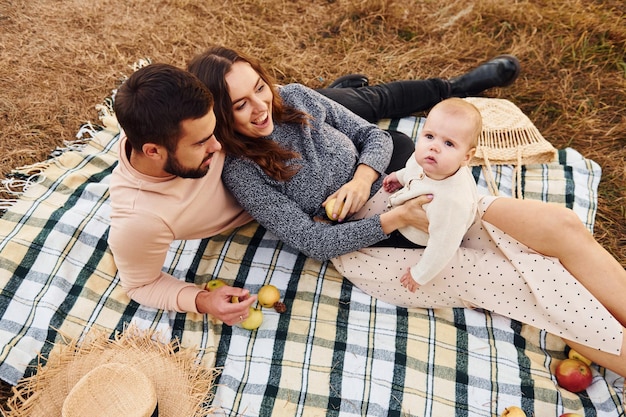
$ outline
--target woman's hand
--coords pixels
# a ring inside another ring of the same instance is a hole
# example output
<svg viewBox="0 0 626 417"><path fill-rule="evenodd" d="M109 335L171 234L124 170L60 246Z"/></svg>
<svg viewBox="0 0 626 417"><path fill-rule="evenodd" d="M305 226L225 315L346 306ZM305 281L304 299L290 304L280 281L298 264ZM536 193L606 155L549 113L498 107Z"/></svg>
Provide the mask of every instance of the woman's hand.
<svg viewBox="0 0 626 417"><path fill-rule="evenodd" d="M423 195L407 201L397 209L404 208L405 212L402 217L404 225L400 227L412 226L426 233L429 231L429 221L426 213L422 205L429 203L434 196L430 195Z"/></svg>
<svg viewBox="0 0 626 417"><path fill-rule="evenodd" d="M370 196L372 184L378 179L379 173L369 166L361 164L358 167L352 180L345 184L327 198L321 205L325 207L328 202L334 198L337 198L334 208L333 218L337 218L338 221L342 221L362 208Z"/></svg>
<svg viewBox="0 0 626 417"><path fill-rule="evenodd" d="M428 234L429 223L427 215L422 206L428 203L432 200L433 196L429 194L410 199L400 206L394 208L380 216L381 226L385 234L389 234L394 231L403 227L412 226Z"/></svg>

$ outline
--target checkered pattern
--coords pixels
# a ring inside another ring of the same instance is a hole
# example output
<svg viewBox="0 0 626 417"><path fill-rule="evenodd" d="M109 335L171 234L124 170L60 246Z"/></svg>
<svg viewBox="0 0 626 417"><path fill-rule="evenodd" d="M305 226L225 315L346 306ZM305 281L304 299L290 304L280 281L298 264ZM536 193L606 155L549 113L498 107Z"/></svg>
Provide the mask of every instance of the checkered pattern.
<svg viewBox="0 0 626 417"><path fill-rule="evenodd" d="M398 308L367 296L341 277L329 263L316 262L287 247L255 223L209 239L173 242L164 267L176 277L201 285L216 277L255 292L265 283L277 286L288 309L284 314L264 308L264 322L258 330L250 332L239 327L222 326L201 315L170 313L141 306L128 299L118 284L119 278L106 242L109 222L108 179L116 160L116 131L91 131L91 135L81 149L69 150L47 163L47 168L0 220L0 377L11 384L31 373L40 353L45 359L55 344L65 337L79 337L93 328L122 332L128 322L160 331L164 340L179 338L183 345L204 349L197 359L205 365L221 368L214 404L223 416L488 416L499 415L507 405L521 406L529 416L557 416L566 411L609 417L622 415L622 378L595 366L593 386L579 396L558 388L551 371L564 356L564 344L558 339L534 328L487 312L459 309L430 310ZM558 202L572 208L591 230L595 214L599 167L570 148L560 151L560 163L523 167L524 196ZM500 185L500 192L506 195L514 169L499 165L492 173ZM416 136L422 119L405 118L388 126ZM488 192L479 166L473 170L482 192Z"/></svg>

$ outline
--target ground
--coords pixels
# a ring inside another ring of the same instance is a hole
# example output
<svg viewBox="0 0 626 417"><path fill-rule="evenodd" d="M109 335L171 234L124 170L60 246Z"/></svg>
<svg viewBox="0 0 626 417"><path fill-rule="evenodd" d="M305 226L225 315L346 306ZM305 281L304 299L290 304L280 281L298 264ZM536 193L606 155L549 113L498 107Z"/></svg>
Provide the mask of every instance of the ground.
<svg viewBox="0 0 626 417"><path fill-rule="evenodd" d="M626 265L626 21L626 6L623 0L594 1L548 0L540 2L489 0L480 1L307 0L101 0L94 2L79 0L4 0L0 5L0 180L9 174L13 168L44 160L52 150L72 140L82 122L98 122L96 107L132 70L132 64L143 57L184 67L191 56L216 43L242 50L262 60L279 83L300 82L311 87L323 87L342 74L357 72L367 74L372 83L431 77L452 77L502 52L516 55L522 63L522 73L514 86L488 91L488 96L509 99L519 106L556 148L572 147L603 167L595 236L622 264Z"/></svg>

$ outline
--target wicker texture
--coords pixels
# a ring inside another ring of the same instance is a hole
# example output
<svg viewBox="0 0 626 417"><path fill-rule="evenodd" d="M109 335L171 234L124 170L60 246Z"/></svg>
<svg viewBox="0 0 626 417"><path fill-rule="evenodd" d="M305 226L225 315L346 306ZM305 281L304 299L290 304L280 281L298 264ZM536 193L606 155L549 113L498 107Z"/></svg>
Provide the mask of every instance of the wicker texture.
<svg viewBox="0 0 626 417"><path fill-rule="evenodd" d="M103 365L115 363L128 370L132 367L150 380L156 392L159 417L197 417L210 415L212 410L208 405L211 399L211 391L217 372L213 369L204 368L196 363L197 350L183 348L176 342L165 344L152 339L158 336L152 331L142 331L131 325L123 333L110 340L106 334L90 334L87 340L80 343L73 341L55 346L45 366L39 366L35 374L20 381L14 389L14 394L7 403L8 410L5 415L9 417L38 417L61 416L64 403L74 388L81 389L78 383L95 383L81 379ZM111 392L115 392L119 379L100 380L100 384L109 384L107 389ZM66 407L78 407L80 391L74 393ZM122 403L115 405L109 405L109 409L123 409L128 401L128 396L116 399ZM84 407L97 405L92 397L82 399ZM101 416L94 411L83 414L85 416ZM150 391L149 387L135 388L135 391ZM136 416L135 414L113 413L112 415ZM82 387L82 393L87 394L89 387ZM145 399L134 399L142 404Z"/></svg>
<svg viewBox="0 0 626 417"><path fill-rule="evenodd" d="M521 166L529 164L540 164L553 162L557 159L558 151L545 139L527 116L513 103L504 99L473 97L464 98L476 106L482 115L483 123L483 129L479 139L479 143L474 157L469 164L473 166L483 166L492 194L497 195L497 188L491 174L491 165L514 165L516 169L516 178L513 185L517 185L517 196L521 198Z"/></svg>
<svg viewBox="0 0 626 417"><path fill-rule="evenodd" d="M63 403L62 412L62 417L108 417L113 416L136 417L150 417L154 414L157 407L157 393L150 379L134 367L119 363L112 363L99 366L88 372L78 382L72 389Z"/></svg>

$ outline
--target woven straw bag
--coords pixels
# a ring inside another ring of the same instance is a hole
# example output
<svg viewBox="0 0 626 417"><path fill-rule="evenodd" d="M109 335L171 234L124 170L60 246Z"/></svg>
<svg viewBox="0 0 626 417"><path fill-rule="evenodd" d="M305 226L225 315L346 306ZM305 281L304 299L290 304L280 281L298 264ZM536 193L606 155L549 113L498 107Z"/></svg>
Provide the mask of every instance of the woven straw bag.
<svg viewBox="0 0 626 417"><path fill-rule="evenodd" d="M522 198L521 175L521 166L528 164L540 164L554 162L558 157L558 151L542 135L526 115L513 103L504 99L473 97L467 97L466 100L476 106L482 115L483 123L483 128L474 158L470 162L470 166L482 166L490 192L494 195L498 195L498 189L491 170L491 165L514 165L514 180L512 184L512 194Z"/></svg>

